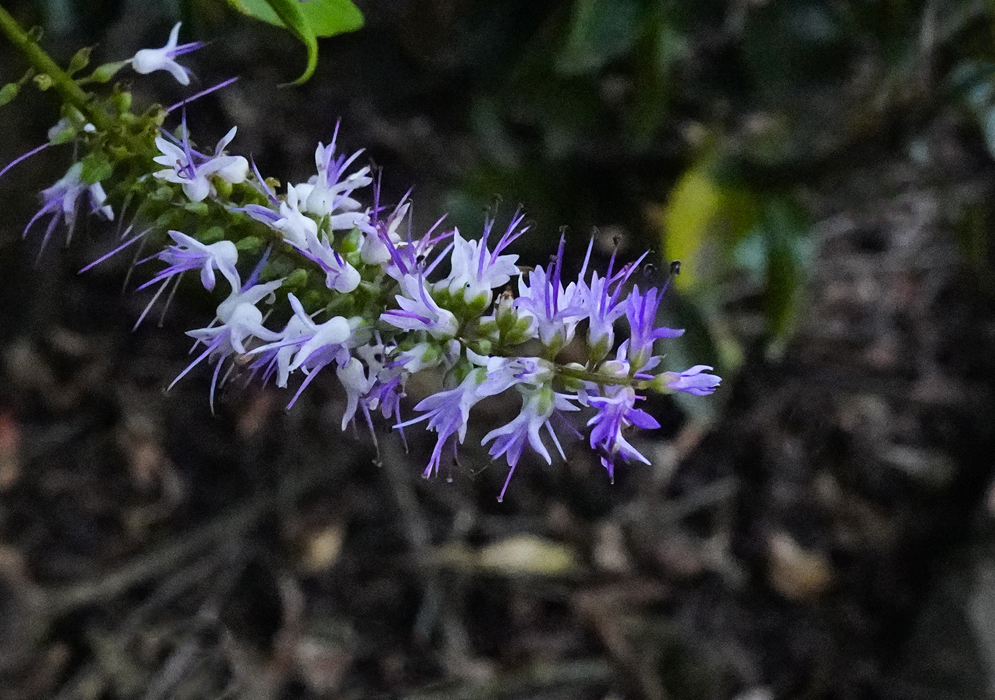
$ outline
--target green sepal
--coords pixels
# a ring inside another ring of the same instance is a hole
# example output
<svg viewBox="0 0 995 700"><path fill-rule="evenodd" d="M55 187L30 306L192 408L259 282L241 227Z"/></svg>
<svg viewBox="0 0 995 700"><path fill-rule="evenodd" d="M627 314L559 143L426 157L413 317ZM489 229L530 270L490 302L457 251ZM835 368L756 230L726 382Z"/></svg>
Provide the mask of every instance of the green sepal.
<svg viewBox="0 0 995 700"><path fill-rule="evenodd" d="M0 90L0 106L5 105L15 99L19 92L20 88L19 84L15 83L6 83Z"/></svg>
<svg viewBox="0 0 995 700"><path fill-rule="evenodd" d="M57 133L49 142L53 145L58 145L70 142L74 139L78 132L74 126L68 126Z"/></svg>
<svg viewBox="0 0 995 700"><path fill-rule="evenodd" d="M105 153L101 152L94 152L85 156L81 162L82 167L80 175L82 181L92 185L100 182L110 177L113 172L113 167Z"/></svg>
<svg viewBox="0 0 995 700"><path fill-rule="evenodd" d="M248 236L236 242L236 249L243 252L256 252L262 247L264 240L257 236Z"/></svg>
<svg viewBox="0 0 995 700"><path fill-rule="evenodd" d="M34 76L33 80L39 90L44 92L51 88L54 84L53 78L45 73L40 73Z"/></svg>
<svg viewBox="0 0 995 700"><path fill-rule="evenodd" d="M225 239L225 230L220 226L215 225L206 229L201 233L198 234L197 238L200 242L208 245Z"/></svg>
<svg viewBox="0 0 995 700"><path fill-rule="evenodd" d="M66 72L71 76L84 68L88 65L91 51L91 47L82 47L72 58Z"/></svg>
<svg viewBox="0 0 995 700"><path fill-rule="evenodd" d="M106 63L99 66L84 80L100 83L105 83L112 79L118 71L130 63L130 59L121 61Z"/></svg>
<svg viewBox="0 0 995 700"><path fill-rule="evenodd" d="M309 276L307 271L300 268L295 269L285 278L282 286L286 289L293 290L303 288L307 284Z"/></svg>
<svg viewBox="0 0 995 700"><path fill-rule="evenodd" d="M130 92L122 90L116 90L111 96L111 102L116 110L120 115L130 114L132 103L132 95Z"/></svg>
<svg viewBox="0 0 995 700"><path fill-rule="evenodd" d="M205 216L209 213L209 208L206 202L201 201L199 202L190 202L184 205L185 210L198 216Z"/></svg>

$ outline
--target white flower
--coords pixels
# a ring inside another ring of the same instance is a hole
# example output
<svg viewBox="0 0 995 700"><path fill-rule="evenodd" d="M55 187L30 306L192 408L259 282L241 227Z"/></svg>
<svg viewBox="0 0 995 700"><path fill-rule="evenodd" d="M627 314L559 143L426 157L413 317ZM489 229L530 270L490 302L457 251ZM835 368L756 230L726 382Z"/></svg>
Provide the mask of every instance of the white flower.
<svg viewBox="0 0 995 700"><path fill-rule="evenodd" d="M317 223L303 213L300 207L302 200L299 186L288 185L286 199L280 203L280 218L272 224L273 228L278 229L283 235L286 242L301 250L307 250L309 235L317 238L318 228Z"/></svg>
<svg viewBox="0 0 995 700"><path fill-rule="evenodd" d="M237 128L233 127L218 143L213 156L204 156L193 151L190 146L184 124L184 136L180 145L175 144L160 136L156 138L155 143L163 155L157 156L153 161L167 168L153 174L157 178L181 185L184 192L192 202L199 202L216 192L209 178L217 177L231 184L237 184L245 181L249 167L248 161L242 156L229 156L223 154L224 149L234 137Z"/></svg>
<svg viewBox="0 0 995 700"><path fill-rule="evenodd" d="M171 73L180 84L185 86L190 83L190 71L175 61L176 57L193 51L203 46L203 42L194 42L178 46L178 35L182 23L177 23L172 29L166 46L156 49L140 49L131 60L132 67L137 73L148 74L160 70L165 70Z"/></svg>

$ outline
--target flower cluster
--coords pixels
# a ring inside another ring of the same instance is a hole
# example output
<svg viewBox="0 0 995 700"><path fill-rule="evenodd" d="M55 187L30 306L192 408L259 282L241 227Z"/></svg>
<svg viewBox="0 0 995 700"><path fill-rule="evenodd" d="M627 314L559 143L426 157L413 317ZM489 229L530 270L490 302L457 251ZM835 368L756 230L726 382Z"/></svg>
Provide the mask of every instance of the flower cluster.
<svg viewBox="0 0 995 700"><path fill-rule="evenodd" d="M491 457L507 461L509 481L527 446L548 463L552 449L564 456L557 430L577 432L567 414L587 410L588 440L611 476L618 461L648 461L626 438L632 428L659 428L656 419L638 407L646 391L710 394L721 381L701 364L682 372L666 371L655 341L679 336L682 331L656 325L662 290L635 287L630 280L642 259L616 268L614 255L604 275L592 270L592 241L577 278L565 279L563 237L549 265L523 269L512 248L530 228L523 213L516 213L502 232L490 217L478 239L438 222L426 231L415 232L408 196L393 207L381 203L379 180L360 161L362 152L341 152L337 127L330 144L317 144L313 174L305 181L283 185L263 178L244 157L225 153L237 133L233 127L211 152L198 151L187 130L185 115L175 136L159 126L167 116L164 109L151 129L133 129L131 142L113 144L80 115L69 124L88 157L109 166L87 181L80 162L43 194L43 206L33 220L52 214L46 242L60 214L72 228L79 199L88 192L91 210L115 218L102 180L116 202L140 202L116 252L138 242L141 249L158 240L161 250L137 262L160 267L142 287L158 285L151 306L170 283L195 270L208 293L223 284L214 320L205 327L189 331L198 353L176 381L204 362L214 365L210 396L237 371L283 388L298 383L290 405L320 373L335 374L347 396L342 428L360 417L372 429L377 412L398 430L420 423L437 435L425 476L437 473L446 454L463 442L474 405L506 391L519 395L522 409L514 419L483 436ZM190 73L173 59L200 45L177 46L178 25L165 48L139 51L130 63L136 71L168 70L184 85ZM415 404L413 416L402 416L402 401L411 375L427 371L440 372L445 388ZM615 338L623 319L628 330L619 344ZM139 220L152 223L135 235Z"/></svg>

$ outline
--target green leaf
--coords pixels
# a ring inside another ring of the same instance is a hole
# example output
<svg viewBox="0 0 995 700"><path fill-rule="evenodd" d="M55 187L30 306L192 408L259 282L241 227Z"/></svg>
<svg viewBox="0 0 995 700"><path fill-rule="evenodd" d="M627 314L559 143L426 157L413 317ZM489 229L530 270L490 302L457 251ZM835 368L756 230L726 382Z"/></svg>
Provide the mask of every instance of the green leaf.
<svg viewBox="0 0 995 700"><path fill-rule="evenodd" d="M83 181L89 184L94 184L102 181L108 178L113 172L113 168L106 154L99 152L91 153L84 157L81 162L82 166L80 176Z"/></svg>
<svg viewBox="0 0 995 700"><path fill-rule="evenodd" d="M693 166L683 174L671 192L664 220L664 252L667 260L679 260L683 262L682 273L675 278L676 287L685 291L695 287L700 277L699 270L705 263L703 255L711 224L719 212L721 205L721 190L711 177L709 162L703 161Z"/></svg>
<svg viewBox="0 0 995 700"><path fill-rule="evenodd" d="M307 48L307 65L305 71L294 83L299 84L307 81L313 74L317 64L317 37L329 37L345 32L354 31L362 27L364 21L361 11L349 0L247 0L228 0L229 4L239 12L274 25L289 29Z"/></svg>
<svg viewBox="0 0 995 700"><path fill-rule="evenodd" d="M724 265L761 216L761 210L756 193L734 182L725 182L715 177L717 160L706 156L694 164L683 174L670 193L668 205L662 219L665 256L667 260L680 260L682 264L681 273L675 280L676 287L686 292L707 289L721 273Z"/></svg>
<svg viewBox="0 0 995 700"><path fill-rule="evenodd" d="M0 90L0 107L10 102L18 95L20 87L17 83L6 83Z"/></svg>

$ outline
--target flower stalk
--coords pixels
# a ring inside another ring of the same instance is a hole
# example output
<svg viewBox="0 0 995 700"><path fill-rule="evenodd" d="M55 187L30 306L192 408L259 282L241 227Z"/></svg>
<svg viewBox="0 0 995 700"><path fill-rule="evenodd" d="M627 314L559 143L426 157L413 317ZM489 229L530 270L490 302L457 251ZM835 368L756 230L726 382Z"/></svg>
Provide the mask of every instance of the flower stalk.
<svg viewBox="0 0 995 700"><path fill-rule="evenodd" d="M61 96L65 102L72 105L85 115L94 126L105 132L110 132L114 124L111 117L97 106L92 96L87 93L64 71L58 65L16 21L1 4L0 6L0 29L14 46L23 54L39 74L47 75L51 80L52 86Z"/></svg>
<svg viewBox="0 0 995 700"><path fill-rule="evenodd" d="M185 86L191 73L175 59L203 45L179 44L179 24L161 49L141 49L133 58L102 66L79 80L62 71L0 7L0 25L39 70L50 76L64 102L63 117L50 133L52 145L73 142L81 156L55 184L42 190L42 206L27 227L49 216L42 249L62 221L70 236L80 208L120 224L124 232L99 262L132 248L138 265L158 265L136 291L152 294L139 323L163 297L168 305L185 276L219 299L213 321L186 334L195 340L194 359L172 383L204 364L213 366L209 399L213 410L216 390L238 375L286 388L298 381L288 409L319 374L334 374L346 393L342 428L360 417L373 432L376 413L398 430L420 424L437 436L424 476L434 475L465 438L474 405L498 394L515 391L523 404L518 417L484 436L491 458L503 458L510 467L501 498L526 448L547 463L566 454L553 424L577 432L570 416L587 411L588 440L612 478L617 461L648 461L628 440L634 430L659 428L659 422L637 406L646 397L640 392L711 394L720 380L701 364L681 372L666 370L654 344L684 332L656 325L662 289L641 290L629 282L643 258L616 268L614 254L604 276L592 270L593 239L577 278L568 278L564 268L565 236L549 265L523 269L511 249L532 227L520 210L502 231L489 216L479 239L467 237L440 219L424 233L415 233L408 194L392 207L381 202L379 181L361 161L362 151L341 152L337 125L330 143L316 146L314 174L307 181L282 185L261 175L244 157L227 152L237 133L235 126L210 150L191 139L185 105L179 125L172 133L163 127L171 111L155 105L142 114L132 113L130 95L118 85L104 98L86 93L79 85L99 84L129 64L139 74L163 69ZM407 380L422 371L442 374L444 387L414 405L415 417L403 417ZM616 331L628 337L616 344Z"/></svg>

